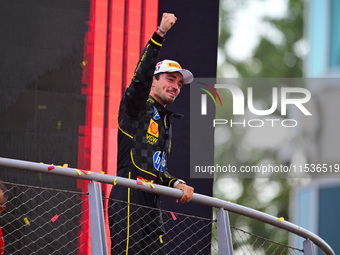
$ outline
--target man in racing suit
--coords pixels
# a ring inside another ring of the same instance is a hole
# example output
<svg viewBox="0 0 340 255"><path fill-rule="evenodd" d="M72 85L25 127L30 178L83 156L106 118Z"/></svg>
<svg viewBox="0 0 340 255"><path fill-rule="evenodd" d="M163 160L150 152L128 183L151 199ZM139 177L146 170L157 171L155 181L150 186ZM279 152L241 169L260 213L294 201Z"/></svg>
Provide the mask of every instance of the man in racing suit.
<svg viewBox="0 0 340 255"><path fill-rule="evenodd" d="M117 175L123 177L150 183L150 185L163 185L180 189L184 192L179 202L189 202L193 195L193 188L185 184L185 182L170 175L167 170L167 159L170 152L171 142L171 121L182 116L165 109L166 105L173 102L180 91L181 86L192 81L193 77L190 71L183 69L176 61L164 60L156 65L165 34L175 23L177 19L173 14L164 13L160 25L146 46L137 65L131 84L126 90L120 104L118 121L119 126L118 137L118 152ZM113 186L110 196L109 206L108 210L111 240L111 254L164 254L164 230L159 209L160 205L159 195L123 187ZM117 200L124 201L129 204L118 203ZM137 207L135 204L143 205Z"/></svg>

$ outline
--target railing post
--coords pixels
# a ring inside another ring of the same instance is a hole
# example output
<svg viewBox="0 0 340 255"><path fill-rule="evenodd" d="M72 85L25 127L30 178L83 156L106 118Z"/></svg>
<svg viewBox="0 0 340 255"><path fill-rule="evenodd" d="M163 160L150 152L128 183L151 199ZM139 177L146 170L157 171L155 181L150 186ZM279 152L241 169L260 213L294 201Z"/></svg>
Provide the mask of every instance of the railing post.
<svg viewBox="0 0 340 255"><path fill-rule="evenodd" d="M306 239L303 243L303 247L304 255L315 255L314 247L312 242L310 241L312 240Z"/></svg>
<svg viewBox="0 0 340 255"><path fill-rule="evenodd" d="M221 208L217 211L216 215L217 221L217 227L218 243L219 255L233 255L233 246L231 232L229 220L228 212Z"/></svg>
<svg viewBox="0 0 340 255"><path fill-rule="evenodd" d="M108 255L105 227L104 215L102 197L100 184L95 181L91 181L88 186L89 198L90 223L91 239L91 253L94 255Z"/></svg>

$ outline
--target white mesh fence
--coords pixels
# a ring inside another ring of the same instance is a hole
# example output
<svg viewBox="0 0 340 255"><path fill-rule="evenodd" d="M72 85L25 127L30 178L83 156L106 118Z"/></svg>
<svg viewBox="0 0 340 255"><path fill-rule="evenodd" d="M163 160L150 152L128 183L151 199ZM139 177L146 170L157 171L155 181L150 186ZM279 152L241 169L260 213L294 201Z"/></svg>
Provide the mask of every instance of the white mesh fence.
<svg viewBox="0 0 340 255"><path fill-rule="evenodd" d="M9 197L6 203L6 210L0 216L0 225L2 229L5 243L5 254L48 254L52 255L61 254L86 254L85 248L88 244L88 235L87 231L89 224L89 212L84 205L88 204L88 195L83 193L37 187L10 183L5 183L8 188Z"/></svg>
<svg viewBox="0 0 340 255"><path fill-rule="evenodd" d="M0 225L3 232L5 243L5 254L86 254L90 245L89 232L90 219L88 194L84 193L9 183L5 183L9 189L5 193L10 195L6 203L7 209L0 216ZM218 242L216 234L217 222L215 220L174 212L145 207L120 201L113 201L123 212L130 205L130 220L135 213L138 217L145 217L149 221L156 218L152 215L162 215L164 230L164 235L156 241L164 243L165 254L218 254ZM269 240L232 226L232 235L234 250L234 254L274 254L304 254L301 250ZM140 247L131 243L129 254L143 254L143 250L148 254L159 254L157 250L153 250L154 246L150 238L151 234L144 231L139 231L137 227L133 227L133 220L130 226L134 231L130 233L131 236L135 235L141 240L145 239L144 245ZM125 222L128 218L122 217L121 221Z"/></svg>
<svg viewBox="0 0 340 255"><path fill-rule="evenodd" d="M303 250L299 249L270 240L267 239L258 235L253 234L243 230L235 227L231 227L232 239L233 239L234 255L265 255L269 254L276 255L303 255Z"/></svg>
<svg viewBox="0 0 340 255"><path fill-rule="evenodd" d="M148 207L116 200L110 200L115 202L111 203L116 209L116 213L123 216L116 220L118 226L122 222L125 227L128 220L130 231L129 236L130 240L129 245L129 251L133 254L161 254L165 251L166 254L210 254L214 251L217 252L217 245L211 245L211 233L213 228L216 228L216 222L210 219L168 211ZM125 230L117 226L115 235L124 235L120 242L124 242L123 246L125 249L125 243L127 234ZM158 214L162 218L164 229L160 230L154 227L158 225ZM115 245L114 250L118 250L121 245L118 241ZM151 228L156 232L162 231L162 235L151 233ZM145 239L142 246L139 241ZM129 207L129 216L126 215ZM136 243L132 240L139 240Z"/></svg>

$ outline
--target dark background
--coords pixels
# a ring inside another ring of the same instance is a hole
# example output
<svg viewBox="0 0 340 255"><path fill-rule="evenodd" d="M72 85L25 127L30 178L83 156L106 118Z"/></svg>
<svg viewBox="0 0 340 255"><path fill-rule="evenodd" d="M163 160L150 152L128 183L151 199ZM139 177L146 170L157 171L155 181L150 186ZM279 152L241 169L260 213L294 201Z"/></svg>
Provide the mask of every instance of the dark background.
<svg viewBox="0 0 340 255"><path fill-rule="evenodd" d="M13 1L1 1L0 8L0 157L4 157L53 164L62 164L67 163L72 167L76 167L78 163L78 148L79 126L84 125L86 98L81 95L82 68L80 64L83 60L85 31L89 30L86 23L89 19L90 2L78 0L68 0L52 1L44 0L36 1L15 0ZM48 224L38 223L29 198L34 199L38 204L43 197L37 196L38 189L28 189L22 196L20 189L9 186L11 192L7 208L0 216L0 222L5 238L5 254L51 254L60 248L60 254L66 254L77 249L77 242L66 243L63 248L50 240L58 240L60 233ZM58 188L68 190L77 190L77 180L69 178L10 169L0 168L0 178L7 182L43 187ZM56 214L64 205L65 201L56 199L52 197L46 197L46 210L53 210ZM59 218L61 224L70 219L77 221L73 214L81 216L81 207L77 206L70 211L65 212L64 217ZM25 216L31 221L30 230L40 228L40 231L30 231L24 221ZM73 236L78 236L79 227L72 231ZM51 218L41 218L41 222L50 222ZM36 235L44 238L38 241Z"/></svg>
<svg viewBox="0 0 340 255"><path fill-rule="evenodd" d="M78 159L78 125L84 125L85 115L85 98L80 94L81 86L82 69L80 65L83 59L84 43L84 37L87 30L86 22L89 18L89 2L77 0L47 1L34 1L17 0L13 1L2 1L0 5L0 117L0 157L5 157L38 162L61 164L66 163L76 168ZM74 189L74 181L63 177L63 181L55 181L57 177L44 176L42 183L37 177L38 174L22 173L13 170L7 171L1 168L1 178L8 181L43 185L48 184L48 186Z"/></svg>

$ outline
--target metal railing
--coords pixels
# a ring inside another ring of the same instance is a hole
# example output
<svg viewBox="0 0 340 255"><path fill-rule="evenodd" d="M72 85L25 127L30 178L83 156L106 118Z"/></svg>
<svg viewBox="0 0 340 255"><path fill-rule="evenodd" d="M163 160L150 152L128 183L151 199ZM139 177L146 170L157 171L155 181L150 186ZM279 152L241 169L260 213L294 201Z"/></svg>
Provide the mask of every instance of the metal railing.
<svg viewBox="0 0 340 255"><path fill-rule="evenodd" d="M54 189L5 182L11 197L6 204L7 208L0 216L0 225L3 231L5 242L5 254L77 254L87 246L88 227L90 223L88 220L82 221L82 215L89 216L89 210L80 209L82 205L88 203L88 197L86 193L76 192L64 190ZM90 217L83 217L87 219Z"/></svg>
<svg viewBox="0 0 340 255"><path fill-rule="evenodd" d="M87 193L74 192L16 184L10 184L12 197L8 203L12 203L14 199L20 199L17 203L21 203L25 210L18 207L7 213L13 219L2 223L0 215L0 225L5 229L13 228L12 233L4 233L7 245L14 247L19 254L39 254L39 250L49 250L49 254L87 254L80 252L82 245L91 246L92 254L108 254L104 216L104 211L99 182L128 187L180 199L183 191L163 186L139 182L119 177L106 175L77 169L6 158L0 158L0 166L82 179L91 181ZM192 202L217 208L216 220L203 218L160 210L164 222L166 233L171 232L178 233L182 231L190 231L186 240L165 240L166 247L170 247L174 254L305 254L314 254L314 244L318 247L327 255L334 255L333 249L323 240L309 231L289 222L253 209L207 196L195 193ZM271 225L305 238L303 250L284 245L247 232L229 225L228 212L236 213ZM209 235L216 232L218 236L213 235L210 247L204 247L204 251L195 251L196 244L200 242L199 238L195 238L197 230ZM90 225L91 241L86 238L90 235L81 231ZM116 201L122 209L127 206L126 202ZM43 203L37 204L35 197L42 197ZM72 208L82 208L81 212ZM80 217L85 214L90 217ZM91 219L89 222L82 219ZM84 207L84 203L90 205ZM149 207L150 211L155 209ZM176 221L177 217L182 219Z"/></svg>

